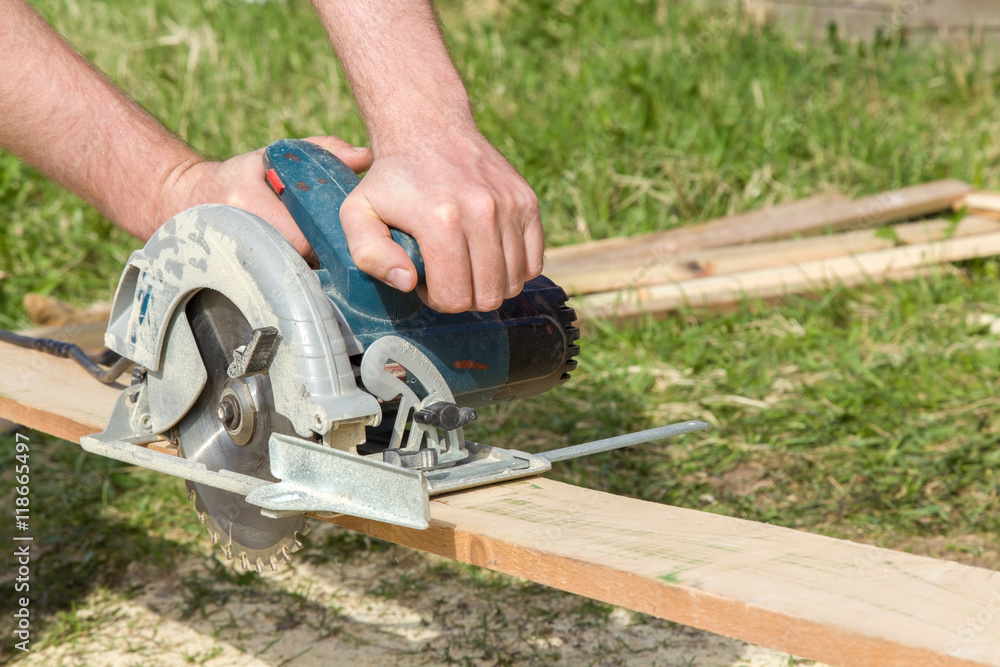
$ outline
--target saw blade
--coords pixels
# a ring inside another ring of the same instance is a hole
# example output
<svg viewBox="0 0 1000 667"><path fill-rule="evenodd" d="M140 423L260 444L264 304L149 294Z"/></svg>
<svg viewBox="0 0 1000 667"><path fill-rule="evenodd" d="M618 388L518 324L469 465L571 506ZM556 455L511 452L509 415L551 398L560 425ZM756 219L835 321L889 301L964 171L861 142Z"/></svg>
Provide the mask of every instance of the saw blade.
<svg viewBox="0 0 1000 667"><path fill-rule="evenodd" d="M204 290L194 296L187 305L187 316L207 373L207 381L201 395L175 429L181 456L204 464L211 471L228 470L270 481L279 481L270 474L268 442L271 433L295 435L291 422L275 411L270 383L266 374L254 375L251 382L253 402L256 406L254 432L244 445L233 441L219 417L220 396L229 379L227 372L234 350L250 341L254 329L235 305L219 292ZM246 570L253 566L259 573L265 566L275 570L278 559L290 562L290 553L302 547L295 534L306 534L309 525L302 514L276 518L263 517L259 507L250 504L240 495L189 481L187 485L196 502L196 508L213 541L220 544L228 559L238 559Z"/></svg>

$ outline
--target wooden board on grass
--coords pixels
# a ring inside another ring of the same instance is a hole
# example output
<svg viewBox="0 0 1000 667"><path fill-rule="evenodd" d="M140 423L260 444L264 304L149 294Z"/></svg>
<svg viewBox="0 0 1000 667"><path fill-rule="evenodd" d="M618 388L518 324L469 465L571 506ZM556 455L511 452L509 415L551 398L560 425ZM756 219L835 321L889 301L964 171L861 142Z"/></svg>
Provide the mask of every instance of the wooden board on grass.
<svg viewBox="0 0 1000 667"><path fill-rule="evenodd" d="M825 236L818 236L691 251L665 256L637 265L631 261L581 269L569 266L562 270L547 271L546 275L572 295L585 294L682 281L717 275L725 275L777 266L801 264L807 262L893 248L897 243L909 245L1000 231L1000 221L971 214L956 224L946 220L932 220L900 224L888 229L867 229Z"/></svg>
<svg viewBox="0 0 1000 667"><path fill-rule="evenodd" d="M424 532L342 516L332 522L390 541L663 618L835 665L865 666L958 665L1000 665L1000 573L708 513L620 497L539 478L449 494L431 502L432 526ZM71 440L102 429L121 387L100 386L72 362L0 343L0 416Z"/></svg>
<svg viewBox="0 0 1000 667"><path fill-rule="evenodd" d="M773 225L775 220L796 219L832 204L848 202L848 198L837 192L826 192L814 196L725 217L688 225L675 229L636 236L623 236L547 249L545 258L546 273L559 269L565 265L588 257L619 249L638 246L650 239L664 239L682 232L687 235L714 230L737 229L743 227L761 225Z"/></svg>
<svg viewBox="0 0 1000 667"><path fill-rule="evenodd" d="M970 192L958 201L956 208L964 208L973 213L983 214L996 217L1000 214L1000 193L996 192Z"/></svg>
<svg viewBox="0 0 1000 667"><path fill-rule="evenodd" d="M686 251L760 242L799 235L813 235L828 231L857 230L949 210L955 201L973 189L970 185L954 180L944 180L904 188L852 201L837 199L824 203L811 199L793 203L777 210L771 209L722 219L710 225L700 226L694 225L622 239L581 244L561 252L549 251L546 260L546 274L572 270L579 272L615 265L641 266Z"/></svg>
<svg viewBox="0 0 1000 667"><path fill-rule="evenodd" d="M752 271L594 294L574 299L571 303L581 318L612 318L623 319L647 314L658 315L688 305L699 307L716 307L737 302L744 298L770 299L790 294L815 292L836 284L849 286L879 281L899 275L910 276L915 271L934 265L1000 254L1000 232L920 244Z"/></svg>

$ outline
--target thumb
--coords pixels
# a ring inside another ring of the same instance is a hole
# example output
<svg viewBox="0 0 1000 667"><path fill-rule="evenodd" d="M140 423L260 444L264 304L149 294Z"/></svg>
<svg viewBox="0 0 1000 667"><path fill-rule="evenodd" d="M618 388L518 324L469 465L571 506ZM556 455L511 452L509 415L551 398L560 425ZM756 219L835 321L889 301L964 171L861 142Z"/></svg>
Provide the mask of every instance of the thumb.
<svg viewBox="0 0 1000 667"><path fill-rule="evenodd" d="M370 148L355 146L335 136L313 136L304 139L325 149L337 157L356 173L367 171L371 167L373 160L373 154Z"/></svg>
<svg viewBox="0 0 1000 667"><path fill-rule="evenodd" d="M375 210L359 185L345 200L340 210L341 223L354 262L360 270L403 292L409 292L415 288L417 281L416 268L405 251L391 237L389 228Z"/></svg>

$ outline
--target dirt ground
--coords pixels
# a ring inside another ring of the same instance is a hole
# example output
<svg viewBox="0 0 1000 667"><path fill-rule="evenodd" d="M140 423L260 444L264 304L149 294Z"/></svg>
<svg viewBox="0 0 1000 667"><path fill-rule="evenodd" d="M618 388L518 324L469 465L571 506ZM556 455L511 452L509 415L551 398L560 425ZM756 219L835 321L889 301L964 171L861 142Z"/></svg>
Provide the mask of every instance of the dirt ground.
<svg viewBox="0 0 1000 667"><path fill-rule="evenodd" d="M20 665L157 666L261 667L339 665L580 665L745 666L814 665L783 654L602 604L526 582L391 545L372 542L323 523L310 534L311 547L290 566L261 575L242 573L214 556L207 544L203 552L184 561L167 577L162 570L136 562L129 569L119 594L97 589L78 607L74 623L80 628L59 642L31 652Z"/></svg>

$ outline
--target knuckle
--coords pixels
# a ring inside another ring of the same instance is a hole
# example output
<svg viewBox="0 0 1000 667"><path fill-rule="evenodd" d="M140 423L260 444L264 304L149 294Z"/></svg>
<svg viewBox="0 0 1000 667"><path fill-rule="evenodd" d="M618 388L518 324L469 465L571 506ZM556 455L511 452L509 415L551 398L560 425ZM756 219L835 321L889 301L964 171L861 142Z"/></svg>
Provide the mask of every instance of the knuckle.
<svg viewBox="0 0 1000 667"><path fill-rule="evenodd" d="M525 187L520 190L519 195L519 200L521 205L524 210L530 213L539 211L539 200L534 190L529 187Z"/></svg>
<svg viewBox="0 0 1000 667"><path fill-rule="evenodd" d="M460 298L456 299L450 298L435 299L431 305L434 309L444 313L458 313L465 312L471 309L472 303L471 298Z"/></svg>
<svg viewBox="0 0 1000 667"><path fill-rule="evenodd" d="M512 289L518 288L525 281L528 270L524 261L523 250L519 250L515 257L508 256L508 260L506 270L505 291L508 296Z"/></svg>
<svg viewBox="0 0 1000 667"><path fill-rule="evenodd" d="M529 258L524 275L525 280L531 280L541 275L544 267L544 260L542 255L540 252L537 257Z"/></svg>
<svg viewBox="0 0 1000 667"><path fill-rule="evenodd" d="M537 196L533 189L526 183L522 183L520 187L516 188L511 195L510 199L516 207L518 212L522 215L529 218L539 212L539 201Z"/></svg>
<svg viewBox="0 0 1000 667"><path fill-rule="evenodd" d="M504 292L500 291L496 291L485 295L481 298L477 295L476 305L483 311L495 310L501 305L504 299Z"/></svg>
<svg viewBox="0 0 1000 667"><path fill-rule="evenodd" d="M436 225L449 228L459 227L461 220L461 210L457 203L453 201L445 201L435 204L432 210L432 216Z"/></svg>
<svg viewBox="0 0 1000 667"><path fill-rule="evenodd" d="M528 212L532 221L540 221L541 216L540 203L534 192L532 190L531 195L528 205Z"/></svg>
<svg viewBox="0 0 1000 667"><path fill-rule="evenodd" d="M506 299L512 298L518 295L523 289L524 283L522 282L517 282L508 286L505 296Z"/></svg>
<svg viewBox="0 0 1000 667"><path fill-rule="evenodd" d="M497 216L497 204L495 199L491 193L485 190L476 190L468 196L468 204L472 213L476 219L491 222L495 220Z"/></svg>
<svg viewBox="0 0 1000 667"><path fill-rule="evenodd" d="M450 282L429 290L429 305L434 309L446 313L456 313L468 311L473 306L472 294L467 285L462 285L456 282Z"/></svg>
<svg viewBox="0 0 1000 667"><path fill-rule="evenodd" d="M367 272L367 269L373 269L379 266L384 253L380 252L379 244L373 243L363 243L351 248L351 257L358 268Z"/></svg>

